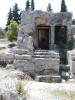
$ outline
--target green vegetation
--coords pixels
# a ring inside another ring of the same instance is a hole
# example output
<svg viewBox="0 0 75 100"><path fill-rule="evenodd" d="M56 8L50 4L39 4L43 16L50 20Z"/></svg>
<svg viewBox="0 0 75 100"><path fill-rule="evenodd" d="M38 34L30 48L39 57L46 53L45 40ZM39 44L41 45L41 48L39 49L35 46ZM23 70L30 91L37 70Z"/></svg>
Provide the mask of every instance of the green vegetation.
<svg viewBox="0 0 75 100"><path fill-rule="evenodd" d="M74 59L71 61L75 61L75 57Z"/></svg>
<svg viewBox="0 0 75 100"><path fill-rule="evenodd" d="M47 9L48 12L51 12L52 11L51 4L49 2Z"/></svg>
<svg viewBox="0 0 75 100"><path fill-rule="evenodd" d="M75 19L73 19L72 22L73 25L75 25Z"/></svg>
<svg viewBox="0 0 75 100"><path fill-rule="evenodd" d="M24 99L25 100L27 95L27 90L24 90L24 87L25 83L24 85L22 81L18 81L18 83L16 85L16 90L18 94L22 99L23 100Z"/></svg>
<svg viewBox="0 0 75 100"><path fill-rule="evenodd" d="M27 0L26 3L26 8L25 8L27 12L30 8L30 4L29 0Z"/></svg>
<svg viewBox="0 0 75 100"><path fill-rule="evenodd" d="M10 22L13 18L12 9L10 8L8 15L8 17L6 27L6 32L8 30L8 26L10 23Z"/></svg>
<svg viewBox="0 0 75 100"><path fill-rule="evenodd" d="M18 95L23 95L24 94L23 83L21 81L16 84L16 88Z"/></svg>
<svg viewBox="0 0 75 100"><path fill-rule="evenodd" d="M20 9L19 9L17 4L15 4L15 6L13 8L13 20L17 22L19 25L20 21L20 14L19 13Z"/></svg>
<svg viewBox="0 0 75 100"><path fill-rule="evenodd" d="M10 25L11 20L13 20L17 22L19 25L20 21L20 18L21 14L20 13L20 9L19 9L17 4L15 3L14 7L13 5L13 10L10 8L8 15L8 17L6 26L5 30L6 29L7 32L8 30L8 25Z"/></svg>
<svg viewBox="0 0 75 100"><path fill-rule="evenodd" d="M34 10L35 9L34 5L35 7L34 0L31 0L31 10Z"/></svg>
<svg viewBox="0 0 75 100"><path fill-rule="evenodd" d="M1 67L5 68L7 64L6 62L2 61L0 61L0 67Z"/></svg>
<svg viewBox="0 0 75 100"><path fill-rule="evenodd" d="M71 40L67 42L67 48L68 50L72 50L73 48L74 42L75 41Z"/></svg>
<svg viewBox="0 0 75 100"><path fill-rule="evenodd" d="M11 41L17 40L17 37L19 28L19 24L16 23L16 21L11 21L9 26L8 27L8 31L6 32L8 40Z"/></svg>
<svg viewBox="0 0 75 100"><path fill-rule="evenodd" d="M65 0L62 0L61 7L61 12L67 12L67 7L65 3Z"/></svg>

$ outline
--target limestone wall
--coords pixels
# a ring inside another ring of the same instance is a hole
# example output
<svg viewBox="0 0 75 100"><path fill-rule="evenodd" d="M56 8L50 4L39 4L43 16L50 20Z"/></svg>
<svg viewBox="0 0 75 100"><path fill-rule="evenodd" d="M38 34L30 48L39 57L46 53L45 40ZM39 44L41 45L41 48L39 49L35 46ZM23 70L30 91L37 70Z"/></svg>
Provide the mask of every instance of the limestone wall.
<svg viewBox="0 0 75 100"><path fill-rule="evenodd" d="M25 42L24 41L26 35L31 35L33 37L33 41L36 46L38 45L37 42L37 26L51 26L51 42L50 40L51 43L49 44L53 46L54 45L54 41L55 33L54 35L55 30L55 26L58 26L56 25L61 26L63 26L61 25L67 26L67 39L70 40L71 38L71 31L72 17L72 13L68 12L67 13L63 12L59 13L50 13L38 10L34 10L36 11L27 11L29 12L24 11L22 12L21 19L21 25L18 35L18 44L21 44L17 46L20 48L22 48L20 47L25 48L23 47Z"/></svg>
<svg viewBox="0 0 75 100"><path fill-rule="evenodd" d="M31 24L36 25L67 25L65 26L70 25L72 24L72 13L68 12L68 13L63 12L59 13L50 13L38 10L36 11L27 12L23 11L21 17L21 25Z"/></svg>
<svg viewBox="0 0 75 100"><path fill-rule="evenodd" d="M20 55L16 54L15 56L14 67L21 70L26 71L32 71L36 72L41 71L45 69L52 69L56 71L57 72L59 72L59 67L60 61L59 54L55 52L50 52L50 54L47 52L37 52L37 55L33 54L35 55L30 55L26 54L28 55L24 54ZM42 54L39 54L40 53Z"/></svg>
<svg viewBox="0 0 75 100"><path fill-rule="evenodd" d="M70 66L70 72L73 74L75 74L75 49L67 52L68 63Z"/></svg>

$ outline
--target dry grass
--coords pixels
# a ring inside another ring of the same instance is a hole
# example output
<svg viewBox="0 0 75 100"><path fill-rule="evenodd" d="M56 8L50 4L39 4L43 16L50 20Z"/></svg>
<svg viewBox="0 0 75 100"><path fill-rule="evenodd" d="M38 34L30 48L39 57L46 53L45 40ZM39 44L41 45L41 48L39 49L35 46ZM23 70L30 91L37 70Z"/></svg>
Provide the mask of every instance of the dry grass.
<svg viewBox="0 0 75 100"><path fill-rule="evenodd" d="M24 84L20 79L16 85L16 89L17 93L22 99L27 97L28 91L24 89L25 85L28 85L26 84L28 83Z"/></svg>

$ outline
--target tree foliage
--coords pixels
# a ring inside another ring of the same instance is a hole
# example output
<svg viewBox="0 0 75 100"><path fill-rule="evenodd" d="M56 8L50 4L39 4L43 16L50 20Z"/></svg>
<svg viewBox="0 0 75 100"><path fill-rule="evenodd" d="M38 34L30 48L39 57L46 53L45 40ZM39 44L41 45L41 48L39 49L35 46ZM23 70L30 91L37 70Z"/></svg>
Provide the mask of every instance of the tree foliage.
<svg viewBox="0 0 75 100"><path fill-rule="evenodd" d="M61 5L61 12L67 12L67 7L65 3L65 0L62 0Z"/></svg>
<svg viewBox="0 0 75 100"><path fill-rule="evenodd" d="M10 23L10 22L13 18L12 9L10 8L8 15L7 23L6 26L6 30L8 30L8 26Z"/></svg>
<svg viewBox="0 0 75 100"><path fill-rule="evenodd" d="M52 11L51 4L49 2L47 9L48 12L51 12Z"/></svg>
<svg viewBox="0 0 75 100"><path fill-rule="evenodd" d="M8 27L8 31L6 32L8 40L11 41L17 40L17 37L19 28L19 24L15 21L12 20L10 23L10 25Z"/></svg>
<svg viewBox="0 0 75 100"><path fill-rule="evenodd" d="M31 9L34 10L35 9L34 5L35 7L34 0L31 0Z"/></svg>
<svg viewBox="0 0 75 100"><path fill-rule="evenodd" d="M14 7L13 5L13 20L17 22L18 24L20 21L20 14L19 13L20 9L19 9L17 4L16 3Z"/></svg>
<svg viewBox="0 0 75 100"><path fill-rule="evenodd" d="M72 22L73 25L75 25L75 19L73 19Z"/></svg>
<svg viewBox="0 0 75 100"><path fill-rule="evenodd" d="M30 8L30 4L29 0L27 0L26 3L26 8L25 8L27 12Z"/></svg>

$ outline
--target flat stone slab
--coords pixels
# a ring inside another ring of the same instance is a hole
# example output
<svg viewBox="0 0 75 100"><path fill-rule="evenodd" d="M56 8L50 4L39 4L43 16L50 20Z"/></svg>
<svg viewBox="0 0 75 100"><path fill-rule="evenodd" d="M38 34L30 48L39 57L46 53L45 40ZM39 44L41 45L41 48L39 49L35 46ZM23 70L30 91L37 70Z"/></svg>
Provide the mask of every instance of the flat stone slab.
<svg viewBox="0 0 75 100"><path fill-rule="evenodd" d="M45 82L51 82L49 83L54 82L61 82L61 76L57 75L38 75L40 76L36 76L36 78L38 81Z"/></svg>
<svg viewBox="0 0 75 100"><path fill-rule="evenodd" d="M6 53L8 54L0 54L0 61L9 62L10 62L14 61L15 57L14 54L10 53Z"/></svg>
<svg viewBox="0 0 75 100"><path fill-rule="evenodd" d="M16 53L15 58L17 60L26 60L31 59L31 55L17 55Z"/></svg>
<svg viewBox="0 0 75 100"><path fill-rule="evenodd" d="M28 52L28 50L22 49L13 49L12 51L16 54L22 55L23 54L27 54Z"/></svg>

